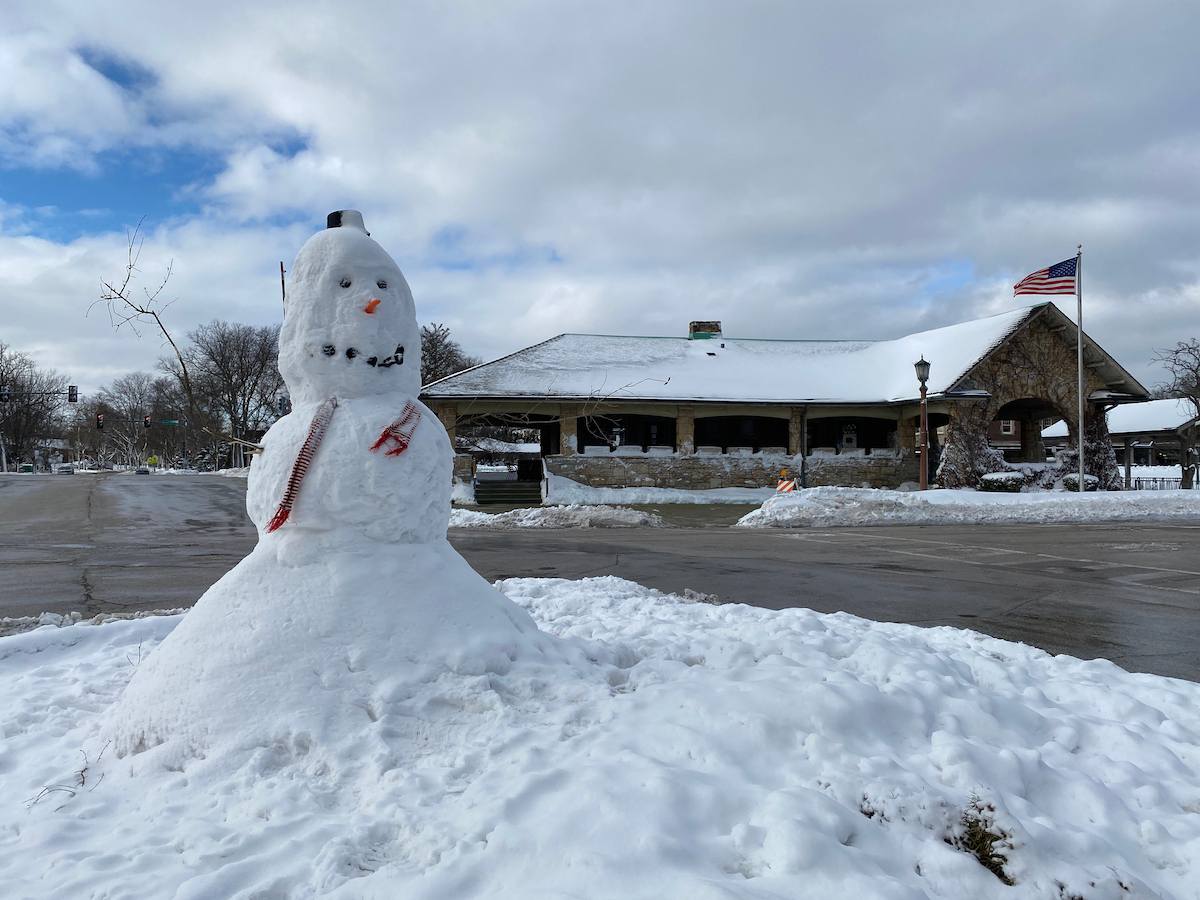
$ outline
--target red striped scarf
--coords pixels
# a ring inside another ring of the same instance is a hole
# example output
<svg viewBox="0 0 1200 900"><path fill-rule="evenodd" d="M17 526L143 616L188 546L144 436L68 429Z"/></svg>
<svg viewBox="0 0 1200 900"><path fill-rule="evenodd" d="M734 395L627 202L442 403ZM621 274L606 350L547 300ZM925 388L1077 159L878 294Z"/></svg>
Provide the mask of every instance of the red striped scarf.
<svg viewBox="0 0 1200 900"><path fill-rule="evenodd" d="M336 397L331 397L322 404L313 418L309 431L291 471L282 501L267 528L267 533L272 533L284 524L288 520L299 491L300 486L315 453L321 442L337 406Z"/></svg>
<svg viewBox="0 0 1200 900"><path fill-rule="evenodd" d="M394 444L391 448L387 450L385 456L396 456L402 454L407 448L421 417L421 412L412 401L408 401L402 411L401 415L386 428L377 440L369 449L373 453L386 444Z"/></svg>

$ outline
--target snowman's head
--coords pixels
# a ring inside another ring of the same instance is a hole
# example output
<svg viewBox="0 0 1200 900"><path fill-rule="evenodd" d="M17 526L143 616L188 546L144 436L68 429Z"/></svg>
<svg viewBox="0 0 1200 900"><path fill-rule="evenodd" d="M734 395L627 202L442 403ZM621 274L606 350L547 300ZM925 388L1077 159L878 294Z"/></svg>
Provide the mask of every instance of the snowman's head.
<svg viewBox="0 0 1200 900"><path fill-rule="evenodd" d="M348 398L397 392L416 395L420 388L420 336L411 292L397 264L366 232L360 212L345 210L329 214L328 228L309 239L297 255L286 290L284 319L280 337L279 369L295 402L314 402L333 396Z"/></svg>

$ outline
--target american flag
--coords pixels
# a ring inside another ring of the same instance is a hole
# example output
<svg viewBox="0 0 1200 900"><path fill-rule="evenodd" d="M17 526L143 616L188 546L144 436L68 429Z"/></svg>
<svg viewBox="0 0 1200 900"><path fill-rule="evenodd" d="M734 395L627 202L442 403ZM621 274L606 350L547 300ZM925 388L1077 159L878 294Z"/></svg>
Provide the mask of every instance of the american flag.
<svg viewBox="0 0 1200 900"><path fill-rule="evenodd" d="M1071 258L1030 274L1014 286L1014 296L1022 294L1075 294L1076 287L1077 258Z"/></svg>

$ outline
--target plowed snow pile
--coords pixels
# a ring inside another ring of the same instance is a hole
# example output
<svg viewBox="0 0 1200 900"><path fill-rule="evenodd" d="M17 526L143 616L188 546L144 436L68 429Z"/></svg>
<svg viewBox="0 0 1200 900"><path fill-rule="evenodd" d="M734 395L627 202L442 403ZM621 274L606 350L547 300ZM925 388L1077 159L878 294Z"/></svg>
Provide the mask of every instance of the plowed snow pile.
<svg viewBox="0 0 1200 900"><path fill-rule="evenodd" d="M1078 493L1060 492L1015 493L990 493L967 490L936 490L925 492L907 492L856 488L822 487L777 494L766 501L763 506L740 519L735 527L787 527L892 524L987 524L1064 523L1098 521L1138 521L1162 519L1200 519L1200 491L1146 491Z"/></svg>
<svg viewBox="0 0 1200 900"><path fill-rule="evenodd" d="M284 720L255 722L244 740L214 741L204 756L173 756L170 742L119 759L99 736L127 682L182 617L45 627L0 639L0 883L6 898L517 898L1066 898L1196 898L1200 886L1200 684L1124 672L1110 663L1060 657L956 629L878 624L845 615L691 603L611 577L581 581L517 579L498 584L576 665L551 678L549 668L491 666L379 683L340 743L330 734L319 741Z"/></svg>
<svg viewBox="0 0 1200 900"><path fill-rule="evenodd" d="M450 515L449 527L486 529L555 528L658 527L664 524L662 518L651 513L620 507L604 506L567 505L518 509L503 513L491 514L471 510L453 509Z"/></svg>

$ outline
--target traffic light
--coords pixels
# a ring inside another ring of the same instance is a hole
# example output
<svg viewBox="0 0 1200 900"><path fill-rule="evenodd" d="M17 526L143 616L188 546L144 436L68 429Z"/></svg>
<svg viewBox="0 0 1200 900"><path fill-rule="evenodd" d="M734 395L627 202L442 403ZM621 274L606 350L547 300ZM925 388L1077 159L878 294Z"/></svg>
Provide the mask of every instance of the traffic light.
<svg viewBox="0 0 1200 900"><path fill-rule="evenodd" d="M10 390L8 385L0 385L0 403L7 403L10 399Z"/></svg>
<svg viewBox="0 0 1200 900"><path fill-rule="evenodd" d="M151 428L151 418L148 414L144 418L144 428Z"/></svg>
<svg viewBox="0 0 1200 900"><path fill-rule="evenodd" d="M99 430L103 430L104 426L104 413L96 413L96 428Z"/></svg>
<svg viewBox="0 0 1200 900"><path fill-rule="evenodd" d="M78 402L78 388L74 385L68 385L68 402L73 403Z"/></svg>

